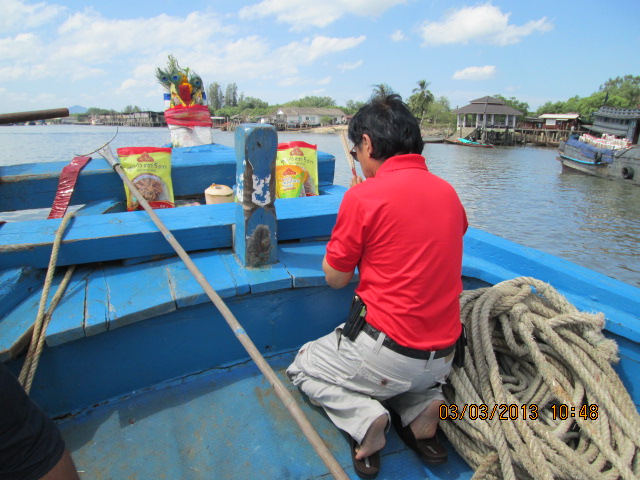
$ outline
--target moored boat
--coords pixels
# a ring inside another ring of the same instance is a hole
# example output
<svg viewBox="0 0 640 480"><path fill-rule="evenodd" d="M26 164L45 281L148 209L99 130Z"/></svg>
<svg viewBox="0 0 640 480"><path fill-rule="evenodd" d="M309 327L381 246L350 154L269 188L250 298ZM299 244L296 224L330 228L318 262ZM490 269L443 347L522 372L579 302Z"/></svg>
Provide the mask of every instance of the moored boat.
<svg viewBox="0 0 640 480"><path fill-rule="evenodd" d="M596 119L591 129L594 134L572 135L566 141L560 142L559 151L559 159L564 167L599 177L628 182L640 186L640 148L638 148L638 139L640 132L640 109L615 109L608 107L601 107L596 114Z"/></svg>
<svg viewBox="0 0 640 480"><path fill-rule="evenodd" d="M490 148L494 148L494 145L487 143L480 142L471 140L464 138L445 138L444 141L446 143L458 145L471 147Z"/></svg>
<svg viewBox="0 0 640 480"><path fill-rule="evenodd" d="M231 330L144 212L123 212L124 189L112 167L96 157L82 169L72 199L79 208L63 233L56 261L60 271L53 277L50 298L70 265L76 265L59 305L53 313L31 395L57 420L83 478L305 478L327 478L328 471L275 397L276 389L263 378L237 340L246 333L282 380L349 477L354 479L347 439L286 380L283 372L302 344L333 329L346 315L355 284L337 291L327 287L321 267L326 240L331 231L345 188L333 185L334 157L319 153L320 196L276 200L255 228L261 244L275 249L276 262L254 266L246 265L246 251L238 239L250 244L253 237L245 216L251 204L234 203L181 207L157 212L242 324L242 331ZM535 277L553 286L582 311L602 311L607 318L605 334L618 342L621 360L616 368L630 391L636 409L640 399L638 372L640 294L638 289L573 264L472 228L466 235L463 277L465 291L472 292L520 277ZM11 222L0 227L0 296L0 357L16 372L23 366L25 334L36 315L60 219ZM231 185L261 185L271 169L260 170L252 156L274 142L270 134L249 141L253 127L244 125L236 134L236 149L210 145L172 150L172 176L177 197L197 198L211 183ZM51 206L64 162L1 167L0 198L4 209L16 210ZM380 478L424 479L425 465L391 431L383 454ZM427 467L429 478L471 478L472 468L451 447L449 463ZM557 405L558 417L569 417L571 402L549 399L549 406ZM544 406L542 395L522 404ZM478 427L482 438L482 421L476 417L469 425ZM525 293L540 286L523 282ZM480 407L481 401L468 399L465 404Z"/></svg>

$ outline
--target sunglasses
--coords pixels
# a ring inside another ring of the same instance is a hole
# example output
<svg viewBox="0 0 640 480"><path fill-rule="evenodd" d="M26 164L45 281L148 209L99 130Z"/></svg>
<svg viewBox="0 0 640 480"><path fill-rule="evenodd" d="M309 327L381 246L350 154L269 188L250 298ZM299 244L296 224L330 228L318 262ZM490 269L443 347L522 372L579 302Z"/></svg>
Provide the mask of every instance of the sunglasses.
<svg viewBox="0 0 640 480"><path fill-rule="evenodd" d="M357 157L357 153L356 151L357 145L354 145L350 152L349 152L352 157L355 161L359 161Z"/></svg>

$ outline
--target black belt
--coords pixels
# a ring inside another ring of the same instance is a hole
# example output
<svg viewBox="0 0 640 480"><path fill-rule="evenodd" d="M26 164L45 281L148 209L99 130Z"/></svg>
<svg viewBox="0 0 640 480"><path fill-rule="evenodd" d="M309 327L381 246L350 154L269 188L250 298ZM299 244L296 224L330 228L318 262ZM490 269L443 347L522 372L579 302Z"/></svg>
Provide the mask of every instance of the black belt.
<svg viewBox="0 0 640 480"><path fill-rule="evenodd" d="M435 359L447 356L454 351L455 345L439 350L434 351L424 350L418 350L400 345L388 336L386 335L382 345L395 352L408 357L418 359L430 359L433 352L434 354L433 358ZM381 332L373 327L369 323L364 323L362 330L375 340L377 340Z"/></svg>

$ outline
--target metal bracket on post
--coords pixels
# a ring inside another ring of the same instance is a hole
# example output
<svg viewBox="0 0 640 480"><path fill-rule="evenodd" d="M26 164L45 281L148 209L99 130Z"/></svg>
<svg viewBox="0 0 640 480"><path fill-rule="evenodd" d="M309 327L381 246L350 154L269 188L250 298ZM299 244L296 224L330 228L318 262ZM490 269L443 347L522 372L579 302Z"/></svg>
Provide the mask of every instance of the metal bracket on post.
<svg viewBox="0 0 640 480"><path fill-rule="evenodd" d="M236 174L237 197L235 230L234 235L234 251L242 263L249 268L257 268L277 262L277 220L275 208L275 161L277 153L277 133L274 126L259 124L242 124L235 131L235 146L237 163Z"/></svg>

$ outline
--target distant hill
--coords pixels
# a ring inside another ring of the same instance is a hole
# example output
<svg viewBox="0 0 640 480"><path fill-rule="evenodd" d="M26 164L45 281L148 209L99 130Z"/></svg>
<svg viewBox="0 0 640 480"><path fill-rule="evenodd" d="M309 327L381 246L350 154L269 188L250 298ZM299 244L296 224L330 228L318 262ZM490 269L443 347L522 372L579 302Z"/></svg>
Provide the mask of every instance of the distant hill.
<svg viewBox="0 0 640 480"><path fill-rule="evenodd" d="M77 105L68 108L70 114L83 114L87 112L87 108Z"/></svg>

